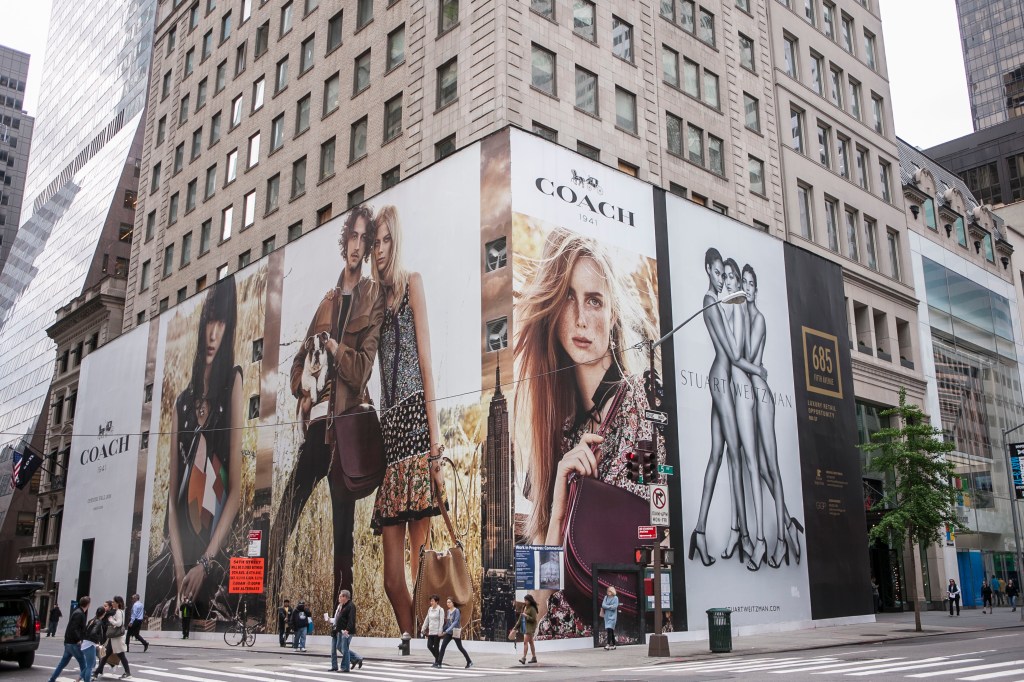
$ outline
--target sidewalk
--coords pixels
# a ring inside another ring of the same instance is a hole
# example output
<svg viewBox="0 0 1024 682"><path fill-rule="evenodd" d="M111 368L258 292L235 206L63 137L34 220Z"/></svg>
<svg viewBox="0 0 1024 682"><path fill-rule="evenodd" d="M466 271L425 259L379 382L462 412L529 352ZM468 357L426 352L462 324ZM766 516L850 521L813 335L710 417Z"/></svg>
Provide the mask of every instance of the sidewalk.
<svg viewBox="0 0 1024 682"><path fill-rule="evenodd" d="M960 617L950 617L945 611L922 612L922 633L914 632L914 613L880 613L875 623L826 627L733 637L732 654L711 654L706 640L670 643L671 658L647 658L646 646L623 646L612 652L596 649L557 651L545 650L545 642L536 643L540 664L530 668L592 668L664 663L741 655L758 655L887 642L912 638L1023 627L1019 612L1012 612L1008 608L997 608L995 614L983 614L977 609L963 610ZM323 636L312 636L307 639L307 653L292 653L290 648L280 649L276 635L259 635L254 648L228 647L219 633L196 633L188 641L159 636L170 632L151 635L152 647L202 649L249 656L269 656L284 654L296 657L321 659L330 655L330 639ZM368 660L391 660L427 664L431 660L423 639L413 640L411 656L400 657L396 641L388 646L381 644L392 640L357 638L353 647ZM521 646L514 650L512 643L508 643L506 653L494 652L495 643L488 643L489 652L474 651L474 642L466 641L466 647L477 666L518 668ZM462 660L457 650L450 648L449 655L454 653L453 664Z"/></svg>

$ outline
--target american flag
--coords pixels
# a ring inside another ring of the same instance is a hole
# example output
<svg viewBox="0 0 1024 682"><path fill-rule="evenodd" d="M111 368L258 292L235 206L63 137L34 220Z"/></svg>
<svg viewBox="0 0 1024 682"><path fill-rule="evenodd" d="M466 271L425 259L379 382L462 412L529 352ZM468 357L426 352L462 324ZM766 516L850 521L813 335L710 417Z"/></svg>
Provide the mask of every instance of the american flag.
<svg viewBox="0 0 1024 682"><path fill-rule="evenodd" d="M28 449L23 443L22 445L22 452L15 448L12 453L12 458L13 468L10 483L12 489L20 489L26 486L42 463L42 458Z"/></svg>

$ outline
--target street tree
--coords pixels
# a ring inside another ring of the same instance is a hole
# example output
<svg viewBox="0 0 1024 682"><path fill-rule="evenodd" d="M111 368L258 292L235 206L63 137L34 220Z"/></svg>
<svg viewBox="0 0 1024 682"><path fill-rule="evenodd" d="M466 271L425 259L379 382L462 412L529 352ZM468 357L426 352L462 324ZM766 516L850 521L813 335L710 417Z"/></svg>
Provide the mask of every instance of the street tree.
<svg viewBox="0 0 1024 682"><path fill-rule="evenodd" d="M932 427L926 416L918 406L907 402L906 389L900 389L898 406L882 411L881 416L889 418L890 426L871 435L870 442L861 446L864 451L872 453L871 469L892 474L892 484L885 486L884 493L871 510L881 512L881 519L871 530L869 536L872 541L884 541L892 545L895 539L911 550L906 552L911 595L914 604L916 632L922 630L916 577L919 573L914 546L926 547L939 542L945 529L960 530L964 528L957 518L955 511L957 493L952 481L955 466L944 455L954 449L953 443L943 439L941 430Z"/></svg>

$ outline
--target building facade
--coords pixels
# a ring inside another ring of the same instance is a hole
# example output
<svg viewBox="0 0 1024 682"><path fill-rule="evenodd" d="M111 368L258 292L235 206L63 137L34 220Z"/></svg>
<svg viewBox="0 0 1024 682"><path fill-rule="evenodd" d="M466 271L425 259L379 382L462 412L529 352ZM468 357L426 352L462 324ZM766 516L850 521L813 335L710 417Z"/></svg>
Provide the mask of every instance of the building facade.
<svg viewBox="0 0 1024 682"><path fill-rule="evenodd" d="M997 207L1013 204L1024 200L1024 121L1019 116L925 150L926 154L958 175L964 182L980 203Z"/></svg>
<svg viewBox="0 0 1024 682"><path fill-rule="evenodd" d="M42 582L45 586L35 595L37 611L48 616L49 607L55 604L59 587L54 581L63 520L64 492L69 482L67 474L71 455L71 436L74 431L78 399L79 371L83 358L120 334L124 302L126 273L108 276L57 311L57 319L46 331L57 346L53 380L50 389L44 448L45 460L41 469L31 546L20 551L17 557L18 573L28 579Z"/></svg>
<svg viewBox="0 0 1024 682"><path fill-rule="evenodd" d="M957 0L956 5L974 129L979 131L1024 114L1024 5L1018 0Z"/></svg>
<svg viewBox="0 0 1024 682"><path fill-rule="evenodd" d="M127 272L132 235L142 140L141 118L145 100L156 0L102 0L85 6L77 2L56 0L53 4L40 89L41 93L19 229L0 277L0 431L6 433L5 442L26 438L40 452L44 447L48 389L54 373L54 342L45 331L55 321L56 311L110 273ZM9 487L2 487L7 494L0 498L0 538L12 532L4 520L12 498Z"/></svg>
<svg viewBox="0 0 1024 682"><path fill-rule="evenodd" d="M26 180L34 119L23 110L23 101L30 59L30 55L0 45L0 272L3 267L20 223L22 203Z"/></svg>

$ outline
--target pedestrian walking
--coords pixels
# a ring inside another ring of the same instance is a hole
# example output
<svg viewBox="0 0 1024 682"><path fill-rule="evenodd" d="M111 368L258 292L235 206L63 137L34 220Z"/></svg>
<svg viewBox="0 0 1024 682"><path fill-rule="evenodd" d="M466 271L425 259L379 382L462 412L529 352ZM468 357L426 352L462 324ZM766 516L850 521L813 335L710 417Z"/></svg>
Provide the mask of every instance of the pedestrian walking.
<svg viewBox="0 0 1024 682"><path fill-rule="evenodd" d="M619 600L615 588L609 584L607 592L602 602L600 614L604 621L604 625L606 633L606 639L605 650L612 650L616 649L615 629L617 620L617 613L619 605Z"/></svg>
<svg viewBox="0 0 1024 682"><path fill-rule="evenodd" d="M289 599L285 599L282 605L278 609L277 617L278 619L279 643L282 648L286 646L288 636L291 632L290 623L292 610Z"/></svg>
<svg viewBox="0 0 1024 682"><path fill-rule="evenodd" d="M983 608L982 613L986 613L985 608L987 606L989 610L988 612L990 616L993 611L993 591L991 586L988 581L983 581L981 589L983 598Z"/></svg>
<svg viewBox="0 0 1024 682"><path fill-rule="evenodd" d="M462 628L461 621L461 611L455 605L451 597L446 599L447 610L443 633L443 639L435 667L441 668L446 649L450 642L454 640L459 651L464 655L466 662L465 668L471 668L473 664L462 643L461 632Z"/></svg>
<svg viewBox="0 0 1024 682"><path fill-rule="evenodd" d="M130 643L132 637L141 642L144 648L143 652L148 651L149 642L141 636L141 630L144 618L144 604L138 594L133 594L131 598L131 610L127 630L126 649Z"/></svg>
<svg viewBox="0 0 1024 682"><path fill-rule="evenodd" d="M1004 606L1004 593L1003 595L1004 583L993 573L990 583L993 593L995 605Z"/></svg>
<svg viewBox="0 0 1024 682"><path fill-rule="evenodd" d="M307 651L305 646L309 623L312 615L304 601L300 599L295 609L292 613L291 622L294 633L293 648L293 652L297 651L302 652Z"/></svg>
<svg viewBox="0 0 1024 682"><path fill-rule="evenodd" d="M80 680L92 680L92 674L98 658L98 648L105 640L105 625L103 621L106 611L104 607L99 607L96 611L95 617L87 622L81 647L86 667L82 669Z"/></svg>
<svg viewBox="0 0 1024 682"><path fill-rule="evenodd" d="M330 617L325 613L325 619L331 623L332 640L331 663L331 671L350 672L352 664L361 669L363 665L363 658L351 649L351 641L356 631L356 607L351 598L351 593L347 590L342 590L339 594L338 602L334 617ZM341 654L340 669L337 656L339 652Z"/></svg>
<svg viewBox="0 0 1024 682"><path fill-rule="evenodd" d="M1006 582L1005 591L1009 604L1012 607L1010 611L1016 611L1016 602L1018 594L1018 589L1013 579L1008 579Z"/></svg>
<svg viewBox="0 0 1024 682"><path fill-rule="evenodd" d="M55 636L59 621L62 616L62 612L58 605L55 604L50 610L49 612L47 628L47 637L51 637Z"/></svg>
<svg viewBox="0 0 1024 682"><path fill-rule="evenodd" d="M523 641L524 645L523 656L518 661L524 665L528 662L526 657L528 652L532 652L532 656L528 663L537 663L536 652L534 638L537 629L539 609L536 601L532 594L526 594L524 598L526 603L520 617L520 622L524 636Z"/></svg>
<svg viewBox="0 0 1024 682"><path fill-rule="evenodd" d="M106 634L109 641L109 647L105 656L100 659L98 668L93 677L102 677L105 665L109 662L113 665L117 662L111 659L117 657L125 672L118 679L131 679L130 665L127 657L126 634L124 607L125 603L123 597L115 595L114 600L115 606L113 614L109 616Z"/></svg>
<svg viewBox="0 0 1024 682"><path fill-rule="evenodd" d="M81 650L81 642L84 637L87 614L87 610L91 600L89 596L84 596L79 599L77 608L72 612L65 632L63 653L58 664L49 678L49 682L55 682L73 657L79 665L81 674L85 675L86 663Z"/></svg>
<svg viewBox="0 0 1024 682"><path fill-rule="evenodd" d="M881 612L882 608L879 583L873 575L871 578L871 585L874 607L874 612L877 613Z"/></svg>
<svg viewBox="0 0 1024 682"><path fill-rule="evenodd" d="M960 603L961 593L954 579L950 578L947 588L947 598L949 601L949 615L954 616L954 604L956 611L956 616L960 616Z"/></svg>
<svg viewBox="0 0 1024 682"><path fill-rule="evenodd" d="M182 639L189 639L190 627L191 621L194 615L195 606L190 597L184 596L181 600L179 611L181 620L182 634Z"/></svg>
<svg viewBox="0 0 1024 682"><path fill-rule="evenodd" d="M437 667L438 659L440 648L440 641L445 619L444 611L440 605L440 596L435 594L430 596L429 601L430 605L424 619L421 629L421 634L427 637L427 647L434 657L434 662L432 667Z"/></svg>

